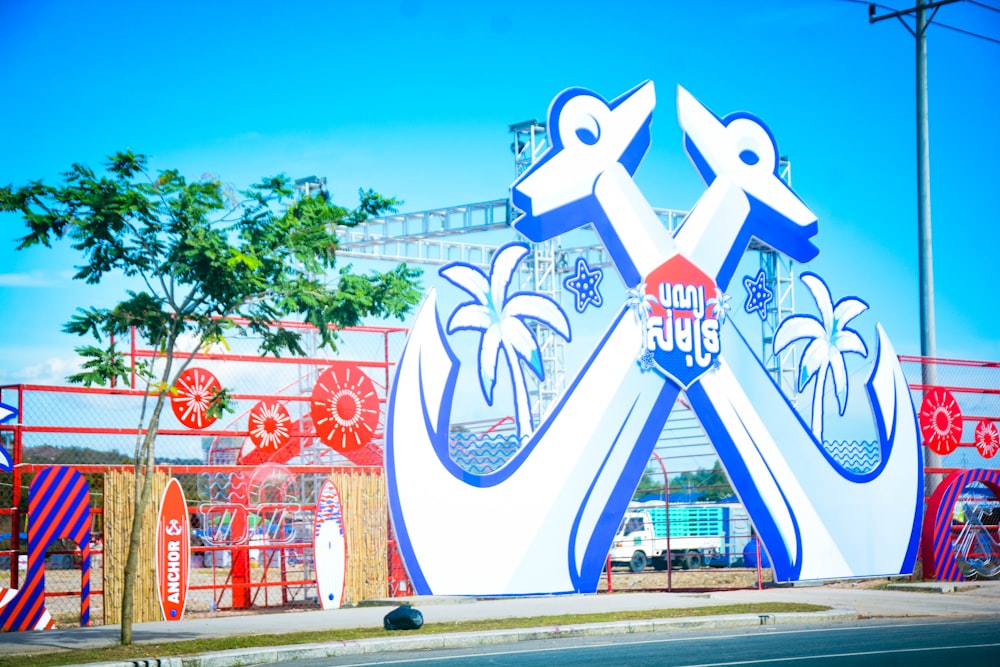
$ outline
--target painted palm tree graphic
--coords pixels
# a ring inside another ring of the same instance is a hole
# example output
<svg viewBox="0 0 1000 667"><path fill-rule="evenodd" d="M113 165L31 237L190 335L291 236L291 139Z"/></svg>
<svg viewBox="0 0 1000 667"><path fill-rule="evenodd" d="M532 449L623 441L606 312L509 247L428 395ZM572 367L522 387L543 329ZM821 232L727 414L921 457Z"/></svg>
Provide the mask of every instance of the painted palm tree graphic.
<svg viewBox="0 0 1000 667"><path fill-rule="evenodd" d="M449 281L472 296L474 300L458 305L448 323L448 334L461 330L482 331L479 352L479 376L481 388L488 404L492 405L500 352L504 353L510 370L515 400L515 416L519 439L533 430L531 409L522 362L542 381L544 374L538 341L526 322L533 320L547 326L569 342L571 333L569 322L558 304L550 298L539 294L522 292L509 293L512 280L521 261L530 252L526 244L512 243L502 247L492 258L489 276L477 267L462 263L451 264L441 269L440 274Z"/></svg>
<svg viewBox="0 0 1000 667"><path fill-rule="evenodd" d="M714 297L710 298L706 301L706 308L711 308L715 317L720 325L724 324L729 317L731 306L730 302L731 295L724 293L716 287Z"/></svg>
<svg viewBox="0 0 1000 667"><path fill-rule="evenodd" d="M788 346L799 340L808 340L799 362L799 393L815 377L811 427L818 440L822 442L824 400L827 376L831 375L840 415L846 411L848 391L847 367L844 357L845 353L855 353L867 357L867 347L856 331L847 327L848 323L869 308L865 302L855 297L846 297L833 304L830 290L819 276L808 272L801 275L801 280L808 288L820 312L821 319L806 315L793 315L783 320L775 333L773 345L775 355Z"/></svg>

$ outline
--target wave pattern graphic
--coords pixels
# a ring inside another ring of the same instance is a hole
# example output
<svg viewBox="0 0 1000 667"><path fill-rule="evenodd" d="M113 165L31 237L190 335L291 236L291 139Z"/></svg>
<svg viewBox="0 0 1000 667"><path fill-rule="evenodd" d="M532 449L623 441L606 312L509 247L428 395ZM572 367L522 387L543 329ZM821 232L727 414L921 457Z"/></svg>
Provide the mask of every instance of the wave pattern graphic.
<svg viewBox="0 0 1000 667"><path fill-rule="evenodd" d="M878 440L868 441L836 441L823 441L823 447L829 456L847 471L857 474L865 474L877 468L881 461L881 452Z"/></svg>
<svg viewBox="0 0 1000 667"><path fill-rule="evenodd" d="M492 473L500 468L519 450L521 445L515 433L484 434L468 433L453 433L449 439L449 456L461 468L470 473L479 475Z"/></svg>
<svg viewBox="0 0 1000 667"><path fill-rule="evenodd" d="M213 502L228 502L230 491L231 475L227 472L218 472L216 473L200 473L197 478L197 487L200 496L208 499Z"/></svg>

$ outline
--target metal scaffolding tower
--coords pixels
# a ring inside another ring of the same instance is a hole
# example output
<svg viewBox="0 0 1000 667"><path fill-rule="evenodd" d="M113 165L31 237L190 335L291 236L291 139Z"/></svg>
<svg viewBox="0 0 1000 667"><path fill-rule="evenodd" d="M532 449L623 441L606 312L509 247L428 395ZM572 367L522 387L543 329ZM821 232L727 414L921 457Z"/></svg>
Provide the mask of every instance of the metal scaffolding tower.
<svg viewBox="0 0 1000 667"><path fill-rule="evenodd" d="M503 242L497 242L498 230L508 230L519 214L508 198L426 211L386 216L370 220L355 227L338 229L338 255L353 258L441 265L460 260L488 271L491 258ZM762 360L776 382L793 402L797 394L795 349L792 345L778 356L773 353L774 334L781 322L794 312L794 267L792 262L764 244L754 242L750 249L758 253L767 285L775 297L767 306L766 316L762 322ZM562 247L558 239L532 245L532 253L520 266L520 289L541 293L562 304L563 275L572 271L575 257L583 257L590 267L612 267L610 257L594 233L591 242L571 247ZM547 327L539 326L535 330L542 357L545 380L529 386L536 424L564 388L566 375L562 339ZM545 125L533 120L511 126L516 178L543 154L548 145ZM687 214L685 210L653 209L669 230L676 231ZM791 186L791 164L781 157L778 174ZM471 241L484 236L489 240L484 242ZM318 181L313 177L301 181Z"/></svg>
<svg viewBox="0 0 1000 667"><path fill-rule="evenodd" d="M539 345L543 371L543 378L529 386L534 424L540 423L541 417L558 396L565 385L564 345L561 337L546 326L532 322L528 324L534 332ZM532 247L532 253L522 265L522 289L539 293L562 305L562 287L561 280L557 273L557 259L564 256L560 249L560 239L557 237L541 243L533 243L522 237ZM514 139L511 147L515 157L514 174L515 179L523 174L548 148L547 126L536 119L509 126ZM512 207L515 216L521 213Z"/></svg>
<svg viewBox="0 0 1000 667"><path fill-rule="evenodd" d="M314 196L318 194L328 197L327 182L326 177L318 177L313 175L294 180L294 200L298 202L305 198ZM298 386L300 394L306 394L310 393L318 378L318 369L313 365L300 366ZM311 358L316 357L319 346L318 334L314 331L309 331L303 338L302 344L307 356ZM295 418L300 419L303 415L299 413Z"/></svg>
<svg viewBox="0 0 1000 667"><path fill-rule="evenodd" d="M762 345L761 358L765 367L793 404L795 404L798 391L796 379L796 354L795 345L790 345L775 356L773 349L774 336L780 323L794 312L794 263L770 248L762 247L758 249L761 267L765 274L765 284L773 293L775 298L766 305L765 319L761 322L762 332Z"/></svg>
<svg viewBox="0 0 1000 667"><path fill-rule="evenodd" d="M774 354L773 345L775 334L782 321L795 312L794 287L795 270L793 261L785 257L766 245L757 243L750 247L759 252L760 266L765 275L765 283L775 296L766 306L765 317L761 324L762 330L762 345L761 358L765 367L794 406L798 395L796 352L796 345L790 345L777 355ZM779 161L779 176L791 187L791 164L787 158L781 157Z"/></svg>

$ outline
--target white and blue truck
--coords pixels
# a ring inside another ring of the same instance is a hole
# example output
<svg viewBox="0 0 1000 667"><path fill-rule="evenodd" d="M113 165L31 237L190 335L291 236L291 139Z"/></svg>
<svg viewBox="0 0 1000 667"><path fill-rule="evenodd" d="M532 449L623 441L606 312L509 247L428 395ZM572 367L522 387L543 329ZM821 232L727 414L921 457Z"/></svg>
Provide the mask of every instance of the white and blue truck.
<svg viewBox="0 0 1000 667"><path fill-rule="evenodd" d="M739 503L710 503L670 504L668 514L666 504L660 502L632 503L626 513L612 544L609 554L612 565L627 565L634 572L642 572L649 564L658 571L667 569L669 560L671 566L683 569L696 569L704 565L727 566L738 564L744 547L751 537L750 522L745 510ZM667 539L668 516L670 539Z"/></svg>

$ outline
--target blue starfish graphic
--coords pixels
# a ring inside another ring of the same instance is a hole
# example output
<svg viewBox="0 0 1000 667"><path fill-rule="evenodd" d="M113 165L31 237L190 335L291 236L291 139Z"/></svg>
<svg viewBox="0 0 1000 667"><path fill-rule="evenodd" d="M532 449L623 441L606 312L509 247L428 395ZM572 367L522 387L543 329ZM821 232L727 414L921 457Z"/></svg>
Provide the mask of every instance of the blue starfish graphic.
<svg viewBox="0 0 1000 667"><path fill-rule="evenodd" d="M583 313L588 305L592 304L596 307L602 307L603 299L598 287L603 279L603 271L598 268L592 270L583 257L578 257L576 264L576 272L564 280L565 287L575 294L575 308L579 313Z"/></svg>
<svg viewBox="0 0 1000 667"><path fill-rule="evenodd" d="M643 372L651 370L655 364L653 352L647 349L642 352L638 359L638 365Z"/></svg>
<svg viewBox="0 0 1000 667"><path fill-rule="evenodd" d="M17 416L18 412L16 408L2 403L0 403L0 423L5 422ZM13 469L12 460L8 452L0 445L0 471L10 472Z"/></svg>
<svg viewBox="0 0 1000 667"><path fill-rule="evenodd" d="M767 313L767 304L772 300L774 295L772 290L767 287L765 283L765 273L763 269L760 269L755 279L745 275L743 282L748 293L746 302L744 306L745 311L750 314L757 310L761 320L765 320Z"/></svg>

